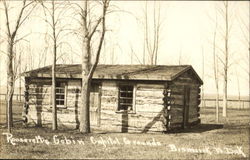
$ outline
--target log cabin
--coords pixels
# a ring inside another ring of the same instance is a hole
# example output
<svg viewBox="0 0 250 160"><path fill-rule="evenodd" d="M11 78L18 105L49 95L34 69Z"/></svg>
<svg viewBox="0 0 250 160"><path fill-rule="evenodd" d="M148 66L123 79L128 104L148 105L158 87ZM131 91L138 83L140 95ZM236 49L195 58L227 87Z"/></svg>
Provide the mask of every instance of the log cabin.
<svg viewBox="0 0 250 160"><path fill-rule="evenodd" d="M90 97L90 119L91 129L96 129L109 132L165 132L183 129L199 124L200 122L199 106L200 102L200 88L203 83L191 65L107 65L98 65L94 73L91 86ZM33 70L23 73L25 80L25 100L23 110L23 116L27 125L46 126L50 126L52 122L51 87L51 65L45 67ZM77 64L69 65L61 64L56 66L56 93L57 115L58 126L65 128L79 128L79 122L81 102L81 65Z"/></svg>

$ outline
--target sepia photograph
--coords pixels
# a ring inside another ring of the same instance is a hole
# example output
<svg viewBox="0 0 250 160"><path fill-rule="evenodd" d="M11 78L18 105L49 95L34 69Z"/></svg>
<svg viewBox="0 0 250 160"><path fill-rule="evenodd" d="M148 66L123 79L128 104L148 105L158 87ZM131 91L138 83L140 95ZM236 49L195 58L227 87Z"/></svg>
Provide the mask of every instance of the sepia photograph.
<svg viewBox="0 0 250 160"><path fill-rule="evenodd" d="M166 0L7 0L0 0L0 159L156 159L177 160L182 159L203 160L250 160L250 5L250 1L188 1Z"/></svg>

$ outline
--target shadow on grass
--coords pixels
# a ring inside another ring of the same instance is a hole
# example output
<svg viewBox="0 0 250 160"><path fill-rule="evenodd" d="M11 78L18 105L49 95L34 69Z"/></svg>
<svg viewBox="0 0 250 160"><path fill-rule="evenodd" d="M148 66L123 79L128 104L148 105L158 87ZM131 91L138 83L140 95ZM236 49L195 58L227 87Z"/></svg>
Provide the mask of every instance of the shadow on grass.
<svg viewBox="0 0 250 160"><path fill-rule="evenodd" d="M166 132L150 132L150 134L156 134L163 133L167 135L168 134L185 133L200 133L204 132L209 131L220 129L223 129L224 127L224 125L222 124L200 124L198 125L190 127L192 128L180 129L173 130ZM113 131L108 132L102 131L103 132L98 132L98 134L108 134L113 133L111 134L118 133L122 133L120 132L111 132ZM130 132L127 134L143 134L140 132Z"/></svg>
<svg viewBox="0 0 250 160"><path fill-rule="evenodd" d="M200 133L204 132L218 129L221 129L225 126L222 124L198 124L200 125L193 126L193 127L180 130L175 130L167 132L168 133Z"/></svg>

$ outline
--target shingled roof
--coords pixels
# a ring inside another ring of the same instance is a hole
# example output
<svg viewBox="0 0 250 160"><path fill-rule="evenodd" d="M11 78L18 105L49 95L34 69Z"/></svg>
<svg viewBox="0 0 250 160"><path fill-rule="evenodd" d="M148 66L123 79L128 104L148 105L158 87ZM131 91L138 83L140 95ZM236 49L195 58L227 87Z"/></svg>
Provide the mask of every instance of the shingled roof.
<svg viewBox="0 0 250 160"><path fill-rule="evenodd" d="M192 71L196 76L198 80L201 84L203 83L199 76L198 75L194 70L191 65L98 65L94 73L93 78L94 79L120 79L143 80L165 80L170 81L176 78L183 73L189 70L193 70ZM56 77L61 78L81 78L81 65L79 64L74 64L70 65L66 64L58 64L56 67ZM51 76L51 66L48 66L41 68L22 73L26 77L39 77L50 78Z"/></svg>

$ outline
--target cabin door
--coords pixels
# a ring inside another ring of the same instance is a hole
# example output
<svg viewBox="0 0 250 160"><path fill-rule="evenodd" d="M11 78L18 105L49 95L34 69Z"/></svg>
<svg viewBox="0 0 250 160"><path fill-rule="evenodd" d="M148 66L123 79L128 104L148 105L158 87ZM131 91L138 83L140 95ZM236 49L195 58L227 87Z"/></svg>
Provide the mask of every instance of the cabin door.
<svg viewBox="0 0 250 160"><path fill-rule="evenodd" d="M188 86L184 86L184 103L183 108L184 106L183 111L183 128L187 128L188 124L189 114L189 110L190 94L190 87Z"/></svg>
<svg viewBox="0 0 250 160"><path fill-rule="evenodd" d="M99 126L100 124L100 105L101 107L100 100L100 95L99 86L98 84L94 84L91 86L90 97L90 124L92 125Z"/></svg>

